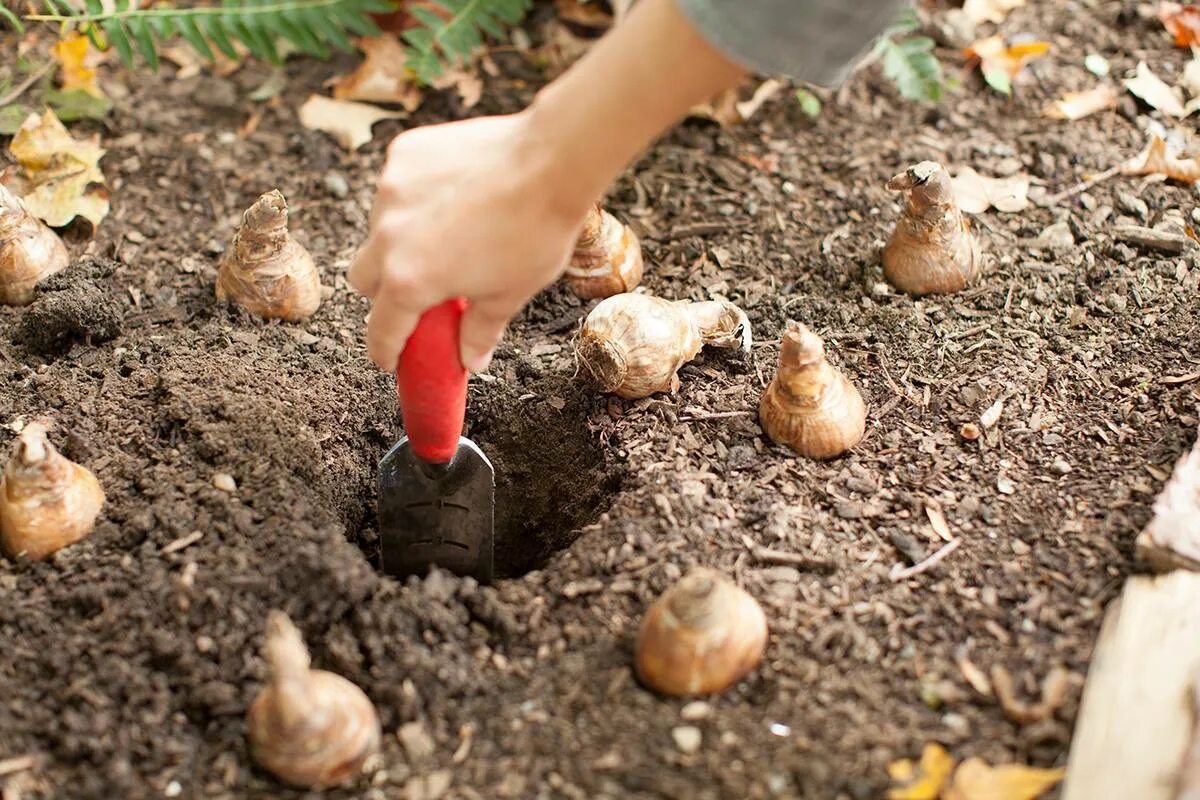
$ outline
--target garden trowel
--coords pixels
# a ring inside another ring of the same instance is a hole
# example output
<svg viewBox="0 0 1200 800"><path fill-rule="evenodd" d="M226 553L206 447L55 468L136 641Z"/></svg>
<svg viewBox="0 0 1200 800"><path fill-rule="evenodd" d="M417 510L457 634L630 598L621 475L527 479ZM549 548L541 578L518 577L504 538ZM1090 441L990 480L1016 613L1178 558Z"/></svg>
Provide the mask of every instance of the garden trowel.
<svg viewBox="0 0 1200 800"><path fill-rule="evenodd" d="M493 574L495 476L491 462L471 440L461 436L465 414L468 375L460 360L459 329L466 302L452 299L424 313L398 361L396 381L405 434L380 463L378 511L383 571L393 575L424 574L433 565L489 583Z"/></svg>

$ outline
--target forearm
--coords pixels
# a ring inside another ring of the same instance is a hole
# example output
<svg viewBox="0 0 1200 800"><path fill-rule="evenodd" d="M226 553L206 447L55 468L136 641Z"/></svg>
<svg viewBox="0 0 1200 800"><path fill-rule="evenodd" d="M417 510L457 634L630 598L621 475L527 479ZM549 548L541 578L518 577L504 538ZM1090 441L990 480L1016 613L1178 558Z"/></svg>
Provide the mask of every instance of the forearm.
<svg viewBox="0 0 1200 800"><path fill-rule="evenodd" d="M684 116L691 107L738 83L743 70L706 41L680 12L674 0L641 0L624 22L599 41L592 50L561 77L543 90L529 109L535 140L548 158L550 175L565 190L563 202L579 212L603 193L619 173L661 133Z"/></svg>

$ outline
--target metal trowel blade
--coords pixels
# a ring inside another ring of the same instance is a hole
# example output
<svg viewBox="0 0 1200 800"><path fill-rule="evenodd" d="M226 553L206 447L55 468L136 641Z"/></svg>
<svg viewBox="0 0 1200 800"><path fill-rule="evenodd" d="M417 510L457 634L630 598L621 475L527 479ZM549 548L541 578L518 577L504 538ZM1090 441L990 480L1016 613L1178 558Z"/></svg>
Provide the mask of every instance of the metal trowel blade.
<svg viewBox="0 0 1200 800"><path fill-rule="evenodd" d="M378 509L383 570L393 575L425 574L432 565L488 583L493 578L495 475L491 463L478 447L466 437L460 437L457 452L447 464L427 464L414 455L405 436L380 461Z"/></svg>

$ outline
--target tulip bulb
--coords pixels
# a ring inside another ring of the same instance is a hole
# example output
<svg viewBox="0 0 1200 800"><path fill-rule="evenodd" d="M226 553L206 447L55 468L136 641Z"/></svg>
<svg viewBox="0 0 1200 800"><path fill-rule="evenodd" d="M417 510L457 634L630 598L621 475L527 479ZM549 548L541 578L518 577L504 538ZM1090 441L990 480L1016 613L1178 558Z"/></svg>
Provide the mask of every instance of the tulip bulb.
<svg viewBox="0 0 1200 800"><path fill-rule="evenodd" d="M306 319L317 310L321 299L321 289L315 264L309 252L291 237L288 231L288 208L285 198L277 189L261 196L244 214L243 223L235 235L230 255L222 262L217 278L216 293L218 300L231 300L259 316L294 321Z"/></svg>
<svg viewBox="0 0 1200 800"><path fill-rule="evenodd" d="M712 570L697 567L650 605L640 628L636 643L635 664L639 679L650 688L669 695L684 696L719 692L735 683L756 666L762 657L767 637L767 625L764 612L754 598L727 578Z"/></svg>
<svg viewBox="0 0 1200 800"><path fill-rule="evenodd" d="M637 237L630 227L620 222L610 213L595 204L589 212L576 243L570 262L565 271L566 282L574 293L584 299L605 298L634 289L640 283L643 272L643 259L641 247Z"/></svg>
<svg viewBox="0 0 1200 800"><path fill-rule="evenodd" d="M763 395L760 404L760 418L763 428L772 440L790 447L802 455L816 459L830 459L842 454L859 442L865 433L866 408L860 392L843 374L826 360L823 340L805 326L791 322L783 336L778 371Z"/></svg>
<svg viewBox="0 0 1200 800"><path fill-rule="evenodd" d="M61 549L86 537L91 531L106 497L96 478L88 469L62 456L48 440L45 426L31 422L22 430L15 443L0 484L0 545L9 559L22 556L31 560L42 560Z"/></svg>
<svg viewBox="0 0 1200 800"><path fill-rule="evenodd" d="M34 288L41 280L67 267L70 259L65 246L57 234L27 210L19 197L0 183L0 303L11 305L25 305L32 301Z"/></svg>
<svg viewBox="0 0 1200 800"><path fill-rule="evenodd" d="M969 228L969 223L958 208L949 176L940 164L926 160L893 177L887 184L888 189L906 193L906 206L882 254L884 276L898 289L912 295L951 293L963 289L977 278L980 272L980 253Z"/></svg>
<svg viewBox="0 0 1200 800"><path fill-rule="evenodd" d="M623 293L608 298L597 305L584 321L577 347L577 360L580 366L603 390L628 399L644 398L658 392L675 392L681 384L676 370L697 355L704 345L749 351L751 344L751 327L746 315L740 308L725 300L697 302L667 300L647 295Z"/></svg>
<svg viewBox="0 0 1200 800"><path fill-rule="evenodd" d="M331 787L352 781L359 773L366 759L378 750L381 736L380 724L374 706L361 689L341 676L326 671L310 669L309 656L298 631L288 617L280 611L272 611L268 616L264 656L270 668L270 682L254 700L248 712L248 736L251 753L258 763L286 784L301 788Z"/></svg>

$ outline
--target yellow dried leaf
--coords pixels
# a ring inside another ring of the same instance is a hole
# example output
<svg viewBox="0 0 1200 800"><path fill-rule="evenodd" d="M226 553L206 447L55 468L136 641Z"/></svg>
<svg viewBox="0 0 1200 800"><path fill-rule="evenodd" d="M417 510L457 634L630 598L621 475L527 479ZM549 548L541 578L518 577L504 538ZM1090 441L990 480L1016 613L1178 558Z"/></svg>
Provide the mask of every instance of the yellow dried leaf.
<svg viewBox="0 0 1200 800"><path fill-rule="evenodd" d="M335 99L390 103L397 103L410 112L415 111L422 103L422 94L406 65L406 52L394 34L385 33L375 37L365 37L358 40L357 45L364 54L364 60L352 74L334 79L333 94Z"/></svg>
<svg viewBox="0 0 1200 800"><path fill-rule="evenodd" d="M1065 773L1065 769L1042 769L1013 764L990 766L980 758L970 758L963 762L955 772L952 785L945 796L945 800L1035 800L1058 783Z"/></svg>
<svg viewBox="0 0 1200 800"><path fill-rule="evenodd" d="M104 94L96 82L98 73L88 62L90 43L87 37L75 32L71 32L53 46L51 53L60 66L60 85L63 91L81 90L97 98L104 98Z"/></svg>
<svg viewBox="0 0 1200 800"><path fill-rule="evenodd" d="M1160 137L1155 135L1145 150L1141 153L1123 164L1120 169L1121 173L1127 175L1140 175L1159 174L1178 181L1191 184L1200 180L1200 158L1179 158L1169 152L1166 142Z"/></svg>
<svg viewBox="0 0 1200 800"><path fill-rule="evenodd" d="M106 151L100 147L98 135L86 140L74 140L51 109L40 116L31 113L12 140L9 149L17 164L6 170L0 178L10 189L22 197L29 211L53 227L64 227L77 217L83 217L95 228L109 211L108 195L99 163Z"/></svg>
<svg viewBox="0 0 1200 800"><path fill-rule="evenodd" d="M995 74L1004 75L1011 81L1031 62L1049 53L1050 43L1043 41L1028 41L1011 43L1001 35L994 35L974 42L966 48L966 56L979 60L982 73L986 76Z"/></svg>
<svg viewBox="0 0 1200 800"><path fill-rule="evenodd" d="M1117 107L1117 92L1111 85L1098 85L1092 89L1081 92L1071 92L1064 94L1062 98L1048 105L1043 111L1043 115L1050 118L1074 121L1104 110Z"/></svg>
<svg viewBox="0 0 1200 800"><path fill-rule="evenodd" d="M937 800L954 766L954 760L940 744L930 743L924 746L920 763L914 766L910 759L902 759L888 765L888 773L893 782L901 784L888 790L885 800Z"/></svg>
<svg viewBox="0 0 1200 800"><path fill-rule="evenodd" d="M384 119L407 117L407 113L402 111L391 111L368 104L328 98L313 94L301 107L298 113L301 124L311 130L318 130L331 134L345 148L353 151L373 138L372 128L376 123Z"/></svg>

